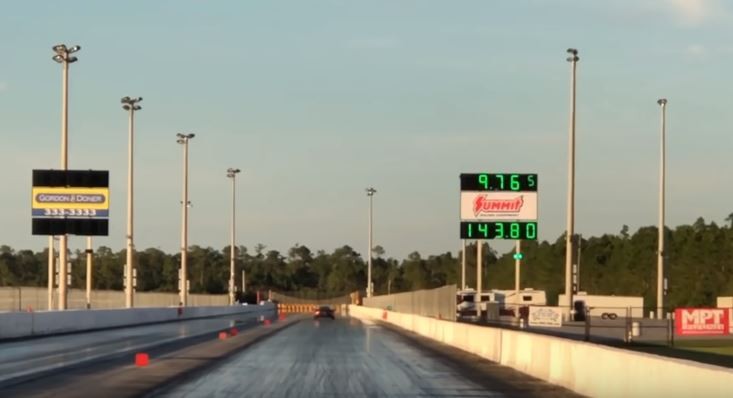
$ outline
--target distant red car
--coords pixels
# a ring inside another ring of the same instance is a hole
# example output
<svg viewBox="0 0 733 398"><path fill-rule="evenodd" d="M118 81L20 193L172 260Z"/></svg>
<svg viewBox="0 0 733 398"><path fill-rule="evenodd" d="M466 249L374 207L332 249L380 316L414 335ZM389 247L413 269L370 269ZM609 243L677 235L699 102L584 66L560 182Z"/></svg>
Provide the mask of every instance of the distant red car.
<svg viewBox="0 0 733 398"><path fill-rule="evenodd" d="M319 308L315 310L314 315L314 319L322 318L323 317L327 317L335 320L335 316L334 312L330 307L326 306L320 306Z"/></svg>

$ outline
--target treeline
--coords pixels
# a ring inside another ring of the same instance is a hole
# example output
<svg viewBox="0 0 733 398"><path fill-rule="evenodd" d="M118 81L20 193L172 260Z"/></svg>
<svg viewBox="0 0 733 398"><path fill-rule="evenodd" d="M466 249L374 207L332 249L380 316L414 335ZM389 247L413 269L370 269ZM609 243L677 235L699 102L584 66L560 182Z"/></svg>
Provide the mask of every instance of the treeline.
<svg viewBox="0 0 733 398"><path fill-rule="evenodd" d="M260 244L251 250L242 246L238 247L235 268L236 285L241 288L242 270L246 271L247 291L272 289L281 292L296 292L304 297L324 297L345 294L366 288L367 268L365 259L351 247L343 246L330 253L323 251L312 252L307 246L297 245L284 254ZM715 305L716 296L733 295L733 228L698 219L694 224L666 230L666 274L669 280L669 291L666 300L669 307ZM647 307L655 306L657 227L643 227L631 234L625 225L618 234L608 234L598 237L583 237L580 241L580 264L580 289L592 294L643 295ZM450 252L426 257L416 252L401 260L386 256L381 246L374 249L373 270L374 289L376 294L437 287L447 284L461 284L460 257ZM522 286L547 290L549 303L556 303L558 293L564 292L565 235L552 242L522 242L523 261L521 268ZM219 250L209 247L191 246L188 257L191 293L226 294L229 275L229 246ZM0 286L47 286L47 251L16 250L0 245ZM177 292L180 253L170 254L154 248L137 252L137 291ZM94 251L93 289L122 289L125 250L115 252L105 246ZM485 243L483 250L484 287L510 289L514 288L514 266L513 251L501 254ZM84 288L86 274L86 259L84 251L70 252L72 287ZM467 285L475 287L476 275L476 244L469 244L467 251Z"/></svg>

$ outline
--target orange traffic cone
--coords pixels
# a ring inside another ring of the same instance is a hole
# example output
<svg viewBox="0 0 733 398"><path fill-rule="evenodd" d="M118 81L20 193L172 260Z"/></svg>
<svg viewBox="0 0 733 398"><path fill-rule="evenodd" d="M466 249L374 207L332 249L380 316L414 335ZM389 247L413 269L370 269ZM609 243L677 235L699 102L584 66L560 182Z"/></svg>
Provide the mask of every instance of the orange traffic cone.
<svg viewBox="0 0 733 398"><path fill-rule="evenodd" d="M144 367L148 365L149 363L149 355L146 353L136 353L135 358L135 365L138 367Z"/></svg>

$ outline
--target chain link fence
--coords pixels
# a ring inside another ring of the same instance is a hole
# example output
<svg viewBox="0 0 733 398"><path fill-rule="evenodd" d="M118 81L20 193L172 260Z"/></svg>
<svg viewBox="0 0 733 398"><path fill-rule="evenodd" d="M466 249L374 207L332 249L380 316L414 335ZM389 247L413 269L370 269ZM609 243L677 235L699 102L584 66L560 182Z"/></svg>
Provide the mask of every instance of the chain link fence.
<svg viewBox="0 0 733 398"><path fill-rule="evenodd" d="M601 306L587 307L581 311L561 306L516 306L507 303L506 306L493 305L495 310L482 311L480 316L459 317L458 321L496 327L513 329L632 349L656 354L700 361L733 368L733 325L728 321L733 315L733 308L702 308L690 309L689 315L683 315L684 319L676 319L675 308L663 308L661 317L642 307L605 307ZM722 312L729 312L726 317Z"/></svg>
<svg viewBox="0 0 733 398"><path fill-rule="evenodd" d="M36 287L0 287L0 311L9 311L48 310L48 288ZM134 307L158 307L177 306L180 300L178 293L144 292L136 292L134 296ZM125 308L125 296L123 291L92 290L91 295L91 308L98 309ZM228 295L189 294L189 306L228 306ZM86 309L86 291L81 289L68 289L68 309ZM58 293L55 289L53 296L53 308L57 308L58 298Z"/></svg>

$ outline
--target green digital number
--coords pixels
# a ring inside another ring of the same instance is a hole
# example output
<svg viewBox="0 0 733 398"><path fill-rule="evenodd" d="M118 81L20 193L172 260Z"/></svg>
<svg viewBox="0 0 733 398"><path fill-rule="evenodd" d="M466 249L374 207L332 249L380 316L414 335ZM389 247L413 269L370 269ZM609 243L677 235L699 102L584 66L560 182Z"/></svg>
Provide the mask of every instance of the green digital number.
<svg viewBox="0 0 733 398"><path fill-rule="evenodd" d="M478 229L481 235L482 234L483 234L483 238L488 238L488 234L489 230L488 228L488 224L482 223L480 224L478 224Z"/></svg>
<svg viewBox="0 0 733 398"><path fill-rule="evenodd" d="M511 190L516 191L520 190L521 187L519 179L519 175L513 173L510 177L510 186Z"/></svg>
<svg viewBox="0 0 733 398"><path fill-rule="evenodd" d="M467 226L467 234L468 238L472 238L473 236L473 225L470 223L468 223Z"/></svg>
<svg viewBox="0 0 733 398"><path fill-rule="evenodd" d="M479 182L479 184L483 186L484 189L489 189L489 176L486 174L479 174L478 178Z"/></svg>
<svg viewBox="0 0 733 398"><path fill-rule="evenodd" d="M528 187L535 187L536 185L535 176L533 175L529 175L527 179L528 179Z"/></svg>
<svg viewBox="0 0 733 398"><path fill-rule="evenodd" d="M526 226L526 238L532 240L536 239L537 236L536 231L536 223L527 223Z"/></svg>
<svg viewBox="0 0 733 398"><path fill-rule="evenodd" d="M519 239L520 235L520 224L518 223L511 223L510 226L510 237L513 239Z"/></svg>
<svg viewBox="0 0 733 398"><path fill-rule="evenodd" d="M505 238L504 233L504 223L502 222L498 222L496 223L495 224L495 237L499 239L503 239Z"/></svg>
<svg viewBox="0 0 733 398"><path fill-rule="evenodd" d="M497 174L496 176L499 180L499 186L502 191L504 188L504 175L502 174Z"/></svg>

